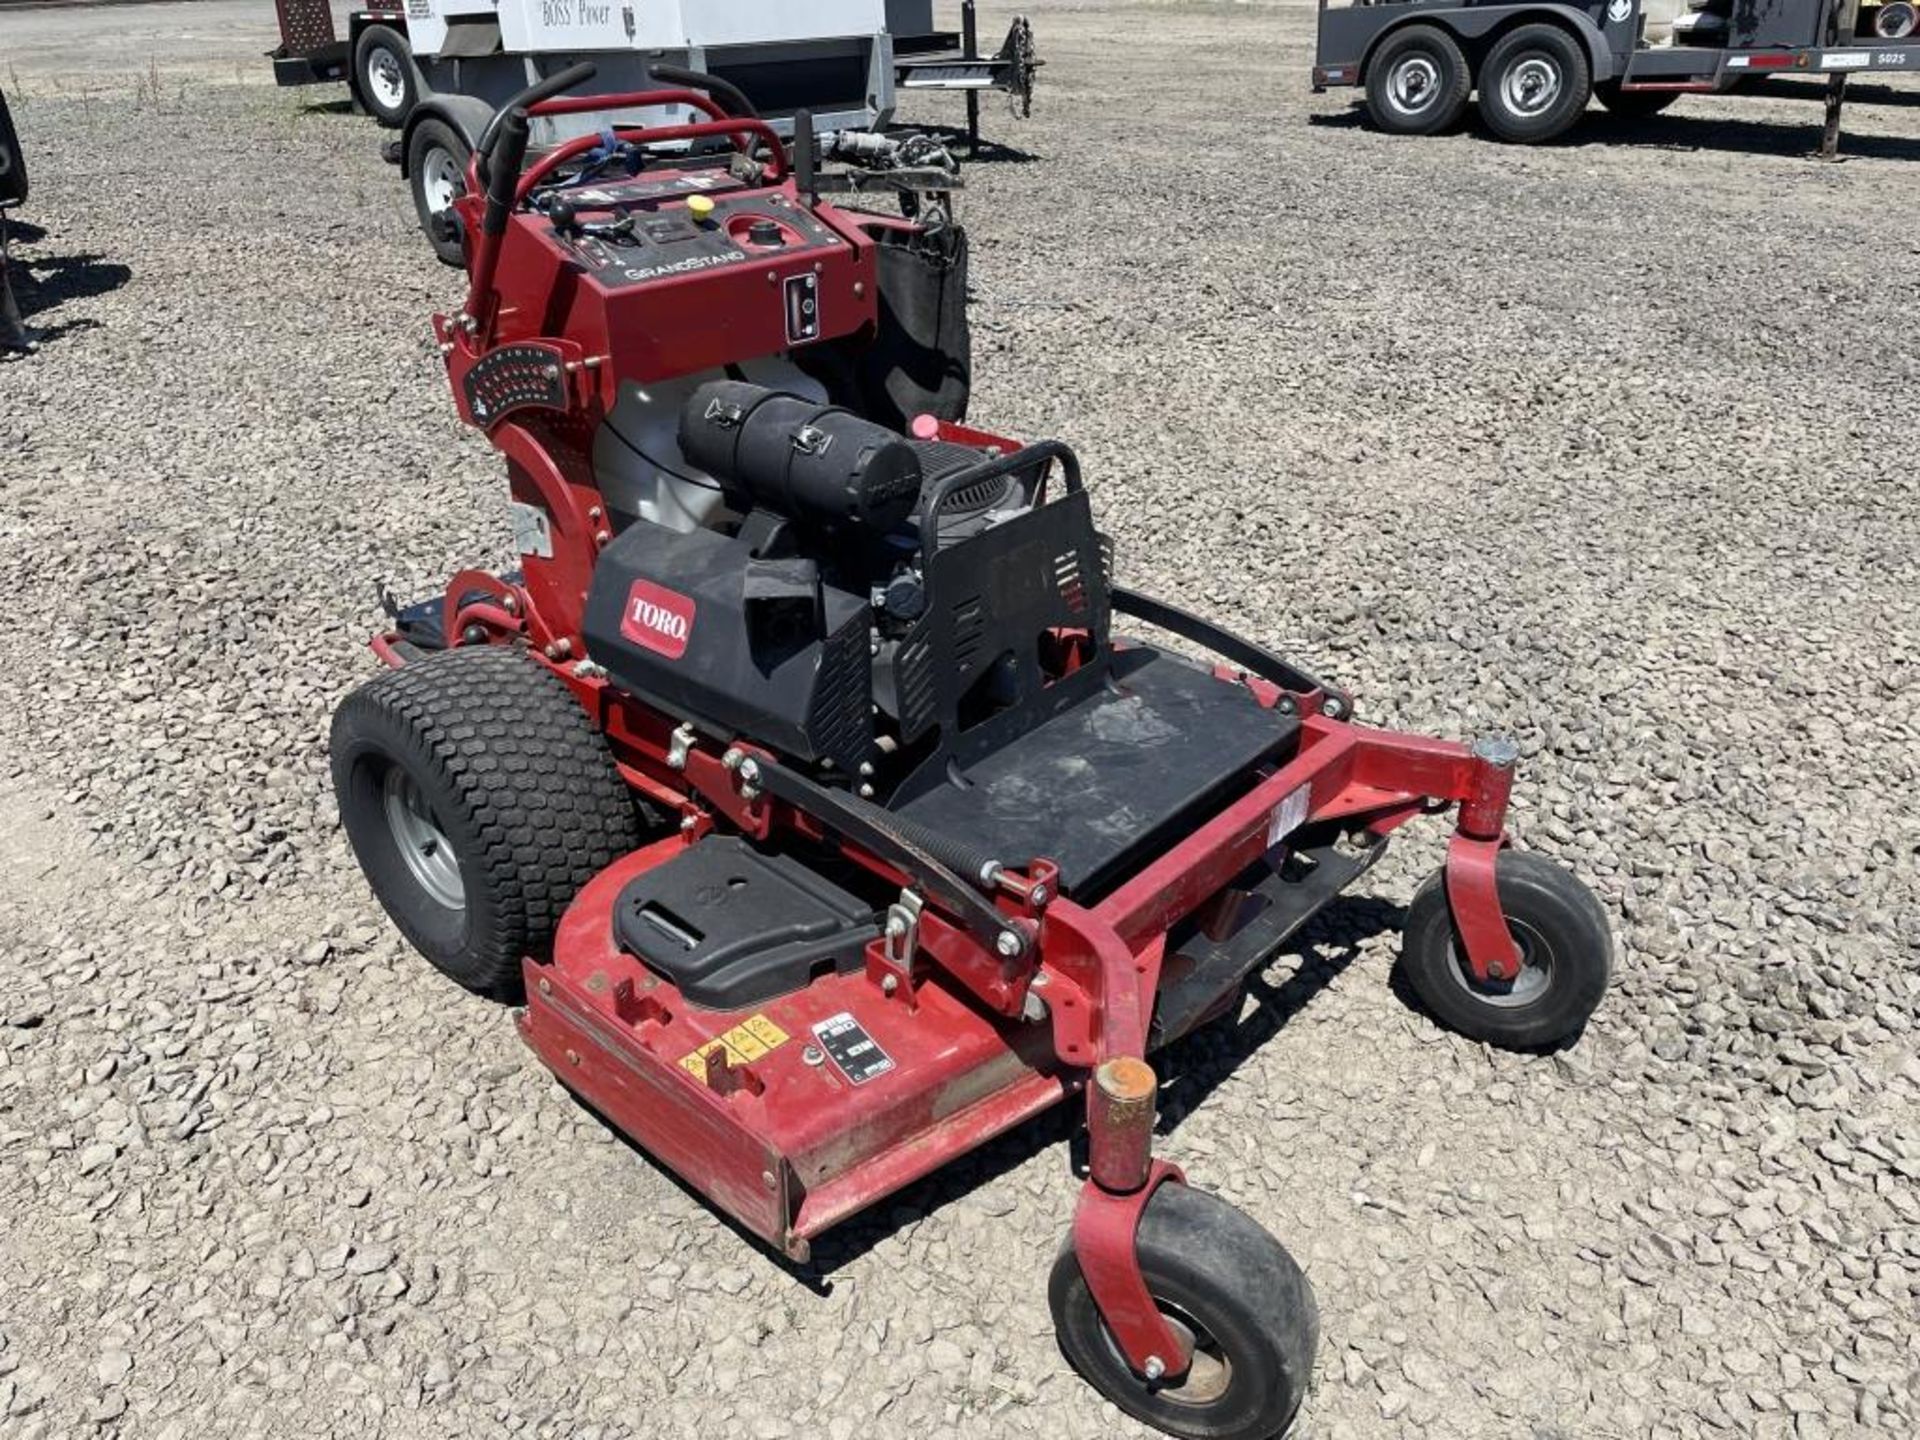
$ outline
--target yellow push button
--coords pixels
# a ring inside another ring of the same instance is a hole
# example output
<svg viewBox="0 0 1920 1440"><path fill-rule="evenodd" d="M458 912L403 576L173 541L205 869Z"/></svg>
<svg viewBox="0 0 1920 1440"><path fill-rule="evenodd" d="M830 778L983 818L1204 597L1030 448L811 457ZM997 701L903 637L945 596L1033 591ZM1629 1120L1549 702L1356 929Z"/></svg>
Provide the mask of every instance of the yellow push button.
<svg viewBox="0 0 1920 1440"><path fill-rule="evenodd" d="M716 205L710 196L702 194L696 194L689 197L686 203L687 209L696 221L703 222L711 218Z"/></svg>

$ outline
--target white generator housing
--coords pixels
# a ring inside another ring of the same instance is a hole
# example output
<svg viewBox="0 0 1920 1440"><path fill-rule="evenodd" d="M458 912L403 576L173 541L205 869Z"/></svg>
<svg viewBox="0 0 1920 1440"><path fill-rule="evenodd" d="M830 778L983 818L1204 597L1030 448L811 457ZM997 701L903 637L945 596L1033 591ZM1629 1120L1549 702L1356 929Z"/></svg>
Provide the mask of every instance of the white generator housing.
<svg viewBox="0 0 1920 1440"><path fill-rule="evenodd" d="M559 66L583 58L594 60L600 71L585 93L648 89L647 66L663 62L720 75L760 98L762 111L784 130L796 108L811 110L818 128L868 128L889 122L894 105L894 60L889 29L889 9L902 8L902 18L932 6L926 0L746 0L406 0L407 27L414 58L431 92L472 95L496 106L517 90ZM606 116L545 121L535 145L593 130ZM653 124L701 116L658 112L620 117Z"/></svg>

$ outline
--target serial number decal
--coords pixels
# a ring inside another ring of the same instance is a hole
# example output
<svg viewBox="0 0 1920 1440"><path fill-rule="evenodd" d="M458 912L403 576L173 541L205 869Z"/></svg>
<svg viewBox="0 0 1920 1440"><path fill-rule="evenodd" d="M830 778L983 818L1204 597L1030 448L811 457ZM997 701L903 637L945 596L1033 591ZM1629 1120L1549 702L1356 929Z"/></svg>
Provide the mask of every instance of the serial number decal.
<svg viewBox="0 0 1920 1440"><path fill-rule="evenodd" d="M520 502L511 502L509 507L515 552L549 560L553 555L549 514L541 507Z"/></svg>
<svg viewBox="0 0 1920 1440"><path fill-rule="evenodd" d="M1267 848L1272 849L1306 821L1310 800L1310 784L1302 784L1294 789L1277 804L1271 814L1267 837Z"/></svg>
<svg viewBox="0 0 1920 1440"><path fill-rule="evenodd" d="M811 1030L821 1047L849 1082L857 1086L893 1070L896 1064L850 1013L843 1012L814 1024Z"/></svg>

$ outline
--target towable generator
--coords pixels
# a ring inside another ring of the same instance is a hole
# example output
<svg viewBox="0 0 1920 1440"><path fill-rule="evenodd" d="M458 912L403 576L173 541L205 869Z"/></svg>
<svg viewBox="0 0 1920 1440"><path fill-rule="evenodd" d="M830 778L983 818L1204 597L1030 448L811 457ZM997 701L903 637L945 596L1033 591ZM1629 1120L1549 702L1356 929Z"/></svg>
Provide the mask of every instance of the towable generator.
<svg viewBox="0 0 1920 1440"><path fill-rule="evenodd" d="M1287 1250L1153 1153L1157 1050L1229 1010L1300 925L1364 873L1404 823L1453 810L1446 859L1406 912L1403 966L1414 990L1441 1021L1499 1046L1552 1046L1578 1032L1606 988L1612 944L1597 900L1557 866L1506 847L1511 743L1454 744L1356 724L1348 695L1262 647L1119 583L1075 453L1060 440L1018 441L967 424L966 238L951 214L952 161L930 141L821 141L800 116L792 145L698 89L563 98L585 66L522 93L475 156L462 206L470 279L463 308L434 321L457 407L506 458L519 569L462 572L372 642L390 669L348 696L335 716L331 755L343 825L381 903L428 960L470 990L517 1004L523 1038L569 1089L757 1237L800 1264L822 1231L1068 1098L1086 1106L1086 1167L1071 1233L1051 1266L1050 1303L1067 1360L1125 1412L1174 1435L1249 1440L1283 1432L1306 1393L1319 1327L1314 1293ZM529 119L610 104L697 108L702 120L571 140L524 169ZM827 189L898 192L901 214L857 211L821 198ZM1125 635L1126 620L1179 638L1180 650ZM702 159L686 146L718 137L728 152Z"/></svg>

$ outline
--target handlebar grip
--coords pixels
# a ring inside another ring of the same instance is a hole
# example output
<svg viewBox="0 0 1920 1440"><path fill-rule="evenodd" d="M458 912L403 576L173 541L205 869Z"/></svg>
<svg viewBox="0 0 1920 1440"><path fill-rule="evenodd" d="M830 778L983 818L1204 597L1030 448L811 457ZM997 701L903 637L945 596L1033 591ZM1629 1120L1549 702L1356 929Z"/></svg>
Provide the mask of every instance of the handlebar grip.
<svg viewBox="0 0 1920 1440"><path fill-rule="evenodd" d="M502 117L492 143L487 180L487 202L482 221L483 233L496 237L503 235L516 200L518 183L528 144L530 125L524 109L516 106Z"/></svg>
<svg viewBox="0 0 1920 1440"><path fill-rule="evenodd" d="M482 222L483 233L497 237L504 234L508 218L515 203L518 182L530 135L529 108L595 77L598 67L592 62L580 62L524 89L507 102L482 137L481 148L486 155L487 183L487 203Z"/></svg>
<svg viewBox="0 0 1920 1440"><path fill-rule="evenodd" d="M721 101L731 116L760 119L759 111L739 88L723 78L709 73L669 64L654 64L647 70L651 79L705 92Z"/></svg>
<svg viewBox="0 0 1920 1440"><path fill-rule="evenodd" d="M592 62L580 62L530 86L512 98L504 108L508 110L527 110L540 102L572 89L597 75L597 65Z"/></svg>

